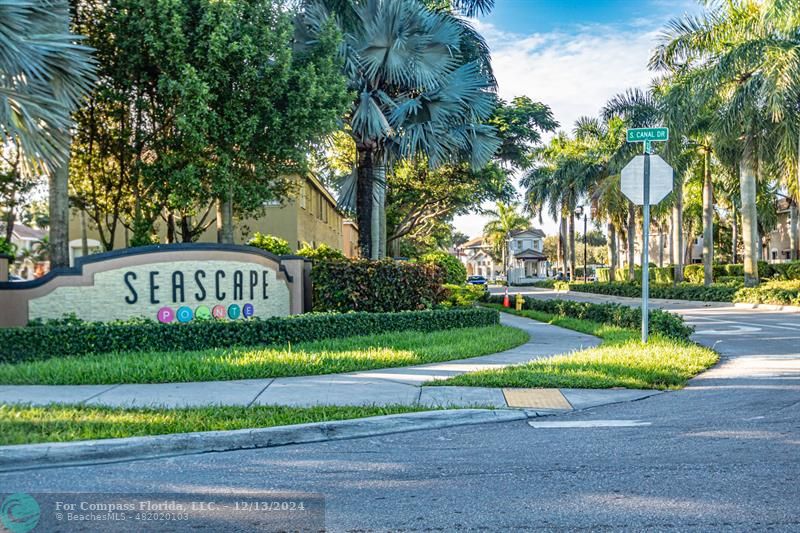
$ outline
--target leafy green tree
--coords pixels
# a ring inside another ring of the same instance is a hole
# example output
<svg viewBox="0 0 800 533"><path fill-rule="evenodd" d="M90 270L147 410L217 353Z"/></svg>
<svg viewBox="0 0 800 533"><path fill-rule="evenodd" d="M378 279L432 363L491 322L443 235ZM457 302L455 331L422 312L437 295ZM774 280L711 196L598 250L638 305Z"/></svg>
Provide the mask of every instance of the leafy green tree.
<svg viewBox="0 0 800 533"><path fill-rule="evenodd" d="M104 245L112 248L115 234L122 225L134 231L134 242L149 242L157 219L165 219L168 242L192 242L216 221L220 242L233 241L233 217L258 214L266 200L283 199L294 190L289 175L304 172L308 145L336 129L348 97L336 53L340 38L333 26L324 25L313 44L296 50L290 46L294 32L292 13L273 0L235 0L227 3L208 0L139 2L135 0L78 1L76 24L97 50L101 79L88 104L79 112L73 178L75 204L85 210L99 228Z"/></svg>

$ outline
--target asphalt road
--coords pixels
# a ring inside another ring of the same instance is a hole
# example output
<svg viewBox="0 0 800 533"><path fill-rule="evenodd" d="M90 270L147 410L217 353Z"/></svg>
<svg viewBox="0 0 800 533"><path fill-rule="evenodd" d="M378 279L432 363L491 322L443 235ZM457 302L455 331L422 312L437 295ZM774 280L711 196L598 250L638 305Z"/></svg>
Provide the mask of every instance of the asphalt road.
<svg viewBox="0 0 800 533"><path fill-rule="evenodd" d="M694 380L686 389L639 401L537 420L555 422L613 423L624 427L532 427L526 422L484 425L270 449L190 456L106 465L29 471L0 475L3 490L179 492L189 494L243 490L304 491L324 494L326 501L326 526L329 531L521 531L551 530L800 531L800 314L753 312L730 308L682 305L678 311L698 328L697 340L719 349L724 358L718 366Z"/></svg>

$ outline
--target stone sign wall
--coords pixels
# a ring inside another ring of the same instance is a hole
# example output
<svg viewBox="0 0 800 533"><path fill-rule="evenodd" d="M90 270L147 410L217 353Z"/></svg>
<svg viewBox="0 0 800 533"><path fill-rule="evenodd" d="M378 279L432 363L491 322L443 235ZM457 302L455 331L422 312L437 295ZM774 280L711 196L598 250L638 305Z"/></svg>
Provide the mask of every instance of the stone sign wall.
<svg viewBox="0 0 800 533"><path fill-rule="evenodd" d="M53 272L35 281L0 283L0 326L18 326L27 324L32 319L53 319L73 314L86 321L107 321L141 317L165 322L188 322L194 320L261 318L301 313L310 309L310 263L303 258L294 256L278 257L253 247L209 244L155 245L81 257L73 268Z"/></svg>

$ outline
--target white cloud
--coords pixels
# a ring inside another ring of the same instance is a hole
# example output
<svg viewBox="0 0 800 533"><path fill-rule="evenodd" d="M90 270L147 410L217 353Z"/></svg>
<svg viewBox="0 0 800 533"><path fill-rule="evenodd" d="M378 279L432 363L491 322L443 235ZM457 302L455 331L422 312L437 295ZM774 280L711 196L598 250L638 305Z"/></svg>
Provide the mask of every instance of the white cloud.
<svg viewBox="0 0 800 533"><path fill-rule="evenodd" d="M653 76L646 66L658 36L658 25L639 19L623 28L604 25L583 26L574 33L557 32L520 35L505 32L489 24L473 21L476 28L486 39L492 51L492 62L501 97L508 100L516 96L526 95L551 107L563 130L571 131L575 120L584 115L596 116L609 98L629 88L646 88ZM455 221L456 228L472 236L480 234L487 218L477 215L458 216ZM548 234L556 232L556 223L546 219L543 228Z"/></svg>

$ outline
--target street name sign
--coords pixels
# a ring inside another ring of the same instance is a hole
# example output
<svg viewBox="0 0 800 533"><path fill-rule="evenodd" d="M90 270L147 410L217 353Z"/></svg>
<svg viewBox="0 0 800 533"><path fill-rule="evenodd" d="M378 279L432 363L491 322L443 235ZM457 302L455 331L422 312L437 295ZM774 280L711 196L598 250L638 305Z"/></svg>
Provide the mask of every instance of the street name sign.
<svg viewBox="0 0 800 533"><path fill-rule="evenodd" d="M627 142L634 142L657 141L661 142L669 140L669 129L665 127L658 127L656 128L632 128L627 130Z"/></svg>
<svg viewBox="0 0 800 533"><path fill-rule="evenodd" d="M636 205L644 205L645 201L644 194L644 174L645 158L649 156L649 205L656 205L666 197L673 189L673 169L659 155L637 155L623 169L621 173L621 189L624 195Z"/></svg>

